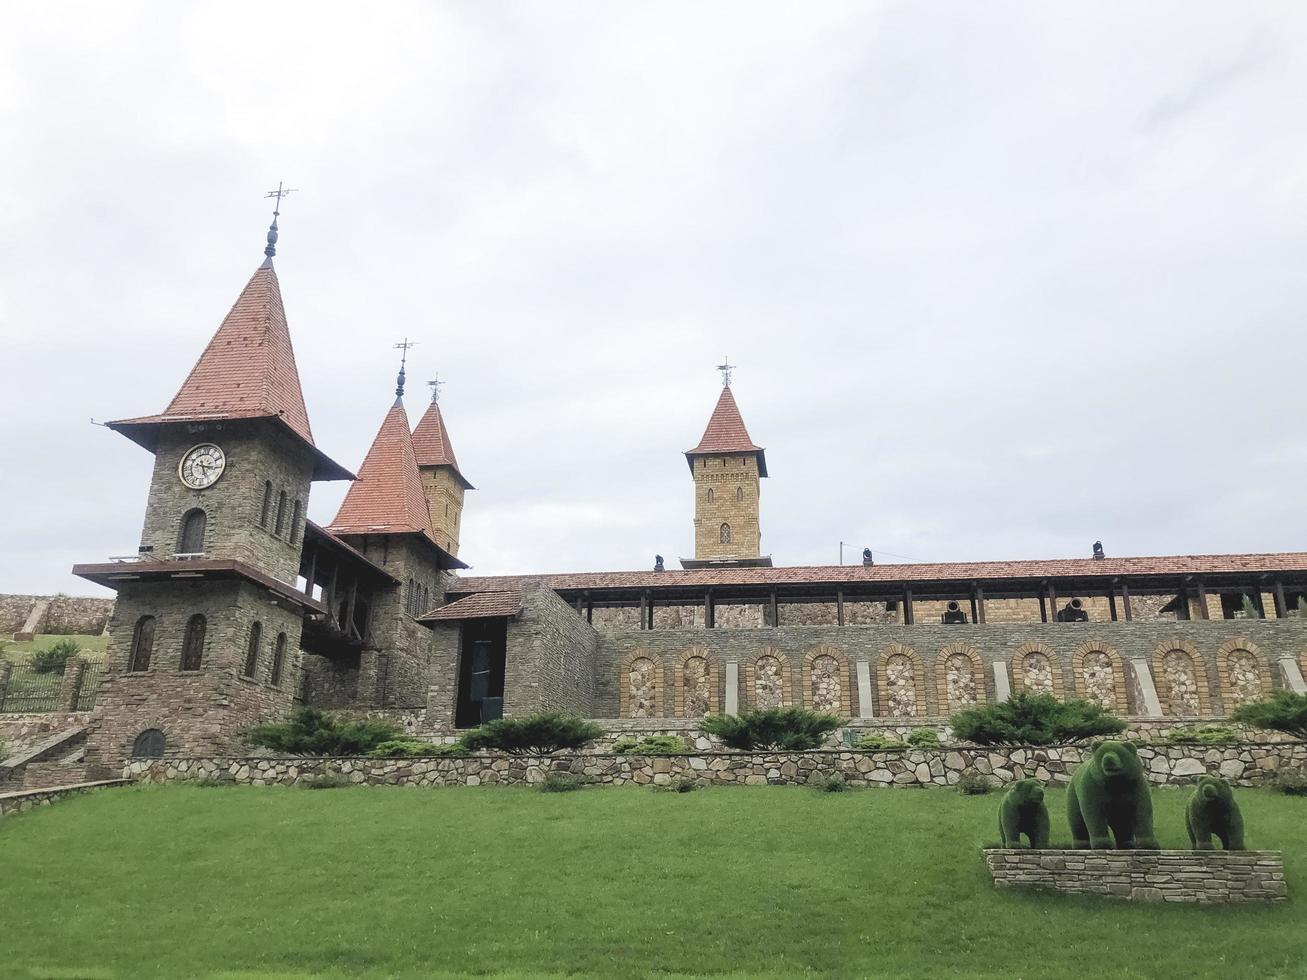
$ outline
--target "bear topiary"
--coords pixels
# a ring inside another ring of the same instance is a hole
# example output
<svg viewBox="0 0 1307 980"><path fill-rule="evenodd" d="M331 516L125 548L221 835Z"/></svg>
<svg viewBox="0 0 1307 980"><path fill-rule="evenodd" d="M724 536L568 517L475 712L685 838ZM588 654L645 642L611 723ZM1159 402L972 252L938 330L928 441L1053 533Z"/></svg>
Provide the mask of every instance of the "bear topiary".
<svg viewBox="0 0 1307 980"><path fill-rule="evenodd" d="M1040 782L1032 777L1015 782L1009 787L1001 802L999 812L1000 837L1004 848L1022 848L1021 834L1025 834L1029 840L1029 847L1036 849L1045 849L1049 847L1049 817L1044 801L1044 791Z"/></svg>
<svg viewBox="0 0 1307 980"><path fill-rule="evenodd" d="M1244 850L1244 832L1242 816L1229 784L1225 779L1215 776L1205 775L1199 778L1194 792L1186 806L1186 827L1192 846L1196 849L1213 849L1211 838L1214 834L1226 850Z"/></svg>
<svg viewBox="0 0 1307 980"><path fill-rule="evenodd" d="M1074 843L1077 848L1112 849L1114 837L1117 849L1158 849L1154 831L1151 794L1135 746L1129 741L1107 740L1097 745L1091 758L1082 764L1073 774L1067 793L1068 816Z"/></svg>

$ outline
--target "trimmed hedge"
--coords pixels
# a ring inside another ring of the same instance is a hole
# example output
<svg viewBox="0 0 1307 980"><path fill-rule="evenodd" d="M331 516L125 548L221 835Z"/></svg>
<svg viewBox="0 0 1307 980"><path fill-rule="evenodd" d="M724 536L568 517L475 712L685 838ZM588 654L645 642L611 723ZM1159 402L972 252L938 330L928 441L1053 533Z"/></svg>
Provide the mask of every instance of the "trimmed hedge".
<svg viewBox="0 0 1307 980"><path fill-rule="evenodd" d="M775 750L798 751L818 748L823 744L825 735L841 726L843 722L835 716L796 707L746 711L736 715L709 716L703 720L700 727L703 732L717 737L728 747L743 751L760 750Z"/></svg>

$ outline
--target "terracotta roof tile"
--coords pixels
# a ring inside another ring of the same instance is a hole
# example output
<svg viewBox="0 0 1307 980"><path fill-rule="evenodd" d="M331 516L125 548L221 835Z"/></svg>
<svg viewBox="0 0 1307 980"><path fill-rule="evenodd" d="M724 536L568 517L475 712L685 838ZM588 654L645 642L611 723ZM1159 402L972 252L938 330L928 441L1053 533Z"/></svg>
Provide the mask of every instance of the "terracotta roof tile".
<svg viewBox="0 0 1307 980"><path fill-rule="evenodd" d="M333 534L420 533L434 541L427 504L417 466L407 415L401 401L397 399L386 416L360 468L357 479L351 486L334 520L326 529Z"/></svg>
<svg viewBox="0 0 1307 980"><path fill-rule="evenodd" d="M547 575L466 577L458 580L449 590L454 593L519 588L525 581L538 582L558 590L719 586L845 584L888 582L935 582L1010 579L1071 578L1191 574L1233 574L1271 572L1307 573L1307 553L1252 554L1037 560L954 563L791 567L570 573Z"/></svg>
<svg viewBox="0 0 1307 980"><path fill-rule="evenodd" d="M433 400L420 420L412 435L412 439L418 466L449 466L466 489L474 489L459 469L447 428L437 401Z"/></svg>
<svg viewBox="0 0 1307 980"><path fill-rule="evenodd" d="M685 453L693 470L693 456L720 453L756 453L759 461L759 474L766 477L764 450L752 442L733 395L731 387L724 387L708 423L707 427L698 445Z"/></svg>
<svg viewBox="0 0 1307 980"><path fill-rule="evenodd" d="M521 612L523 607L523 596L521 592L502 591L504 592L482 592L470 595L442 607L421 617L422 621L445 621L510 616L514 616Z"/></svg>

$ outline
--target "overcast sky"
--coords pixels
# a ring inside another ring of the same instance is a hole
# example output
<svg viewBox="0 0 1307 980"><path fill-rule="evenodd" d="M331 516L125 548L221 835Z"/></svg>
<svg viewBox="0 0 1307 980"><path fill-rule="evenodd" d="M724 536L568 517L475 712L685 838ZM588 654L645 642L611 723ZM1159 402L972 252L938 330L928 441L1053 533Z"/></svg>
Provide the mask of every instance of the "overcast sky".
<svg viewBox="0 0 1307 980"><path fill-rule="evenodd" d="M409 413L415 424L436 371L457 455L470 481L461 555L482 573L641 568L692 553L692 485L682 452L697 442L721 387L714 365L730 355L739 405L772 473L762 486L763 548L781 564L830 563L870 545L884 561L1086 556L1097 537L1111 555L1307 550L1304 308L1307 304L1307 8L1300 3L792 3L280 4L5 4L0 54L0 592L99 592L68 573L72 564L136 551L152 457L126 439L90 422L162 411L260 259L269 208L261 195L282 178L301 190L285 203L277 266L317 444L346 467L357 468L391 400L399 339L411 337ZM329 522L346 487L317 484L309 516Z"/></svg>

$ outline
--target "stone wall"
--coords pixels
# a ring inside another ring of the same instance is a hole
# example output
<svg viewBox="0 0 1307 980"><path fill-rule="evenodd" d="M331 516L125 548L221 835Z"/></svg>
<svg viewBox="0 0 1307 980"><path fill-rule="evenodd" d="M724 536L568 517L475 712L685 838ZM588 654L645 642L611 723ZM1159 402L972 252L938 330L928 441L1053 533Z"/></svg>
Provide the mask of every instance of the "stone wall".
<svg viewBox="0 0 1307 980"><path fill-rule="evenodd" d="M1210 904L1217 903L1280 902L1288 899L1281 851L1216 851L1160 850L1156 851L988 849L983 853L996 888L1038 888L1073 894L1093 894L1138 901Z"/></svg>
<svg viewBox="0 0 1307 980"><path fill-rule="evenodd" d="M759 495L760 482L756 458L751 453L698 457L691 460L695 489L695 558L757 558L760 553ZM730 528L729 541L722 542L721 528L724 523Z"/></svg>
<svg viewBox="0 0 1307 980"><path fill-rule="evenodd" d="M79 597L62 595L46 596L0 594L0 641L19 631L26 625L30 614L40 604L45 604L45 610L35 623L33 632L48 634L98 635L103 633L114 605L113 598Z"/></svg>
<svg viewBox="0 0 1307 980"><path fill-rule="evenodd" d="M324 775L340 775L359 784L434 786L540 783L549 772L570 772L598 785L662 785L682 777L707 785L805 785L839 774L852 786L911 788L952 786L966 773L982 774L1001 784L1032 776L1050 784L1064 784L1091 750L1081 746L976 748L957 746L938 749L869 752L823 751L792 753L705 753L662 757L573 754L546 758L496 755L430 759L182 758L128 761L122 775L162 783L179 779L222 778L249 784L289 784ZM1188 785L1203 773L1221 774L1237 786L1257 786L1281 768L1307 769L1307 742L1250 745L1229 749L1141 746L1139 752L1150 782L1157 786Z"/></svg>
<svg viewBox="0 0 1307 980"><path fill-rule="evenodd" d="M98 789L127 785L131 781L123 779L110 779L69 785L55 788L47 788L0 794L0 818L42 806L46 806L70 796Z"/></svg>
<svg viewBox="0 0 1307 980"><path fill-rule="evenodd" d="M0 713L0 740L10 755L49 734L86 725L92 717L91 712L50 712L46 713ZM0 753L1 760L5 753Z"/></svg>
<svg viewBox="0 0 1307 980"><path fill-rule="evenodd" d="M542 710L562 710L585 716L593 714L598 634L550 588L532 587L524 592L524 609L518 617L508 621L507 638L504 711L506 716L523 715Z"/></svg>

